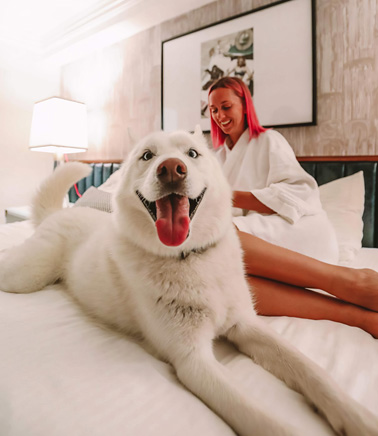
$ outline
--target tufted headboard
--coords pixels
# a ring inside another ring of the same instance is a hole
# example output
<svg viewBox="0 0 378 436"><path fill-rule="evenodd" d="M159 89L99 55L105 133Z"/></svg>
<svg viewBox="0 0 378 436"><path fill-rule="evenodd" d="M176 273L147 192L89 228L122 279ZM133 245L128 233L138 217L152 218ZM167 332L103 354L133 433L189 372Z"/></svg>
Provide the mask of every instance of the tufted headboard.
<svg viewBox="0 0 378 436"><path fill-rule="evenodd" d="M343 156L341 157L297 157L303 168L316 179L319 185L329 182L336 179L350 175L362 170L364 174L365 188L365 206L363 218L364 224L363 239L362 243L364 247L378 247L378 156ZM93 167L93 172L87 177L78 182L78 190L82 194L91 186L97 187L106 181L109 176L120 168L121 161L111 162L92 162L84 161ZM74 188L70 188L69 195L70 202L75 202L78 198Z"/></svg>
<svg viewBox="0 0 378 436"><path fill-rule="evenodd" d="M93 169L92 173L87 177L81 180L76 184L80 194L83 194L88 188L92 186L97 187L106 181L110 176L112 174L119 169L121 165L121 161L113 162L94 162L80 161L90 165ZM69 201L74 204L79 198L73 186L69 191Z"/></svg>

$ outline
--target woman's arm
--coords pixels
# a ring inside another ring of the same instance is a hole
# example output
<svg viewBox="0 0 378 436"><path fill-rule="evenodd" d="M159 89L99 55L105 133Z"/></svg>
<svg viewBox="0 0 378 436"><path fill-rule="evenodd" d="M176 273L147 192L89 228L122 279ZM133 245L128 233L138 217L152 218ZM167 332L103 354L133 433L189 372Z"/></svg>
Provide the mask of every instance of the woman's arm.
<svg viewBox="0 0 378 436"><path fill-rule="evenodd" d="M265 205L256 198L251 192L243 191L233 191L233 205L234 207L248 210L252 210L256 211L260 213L272 214L277 213Z"/></svg>

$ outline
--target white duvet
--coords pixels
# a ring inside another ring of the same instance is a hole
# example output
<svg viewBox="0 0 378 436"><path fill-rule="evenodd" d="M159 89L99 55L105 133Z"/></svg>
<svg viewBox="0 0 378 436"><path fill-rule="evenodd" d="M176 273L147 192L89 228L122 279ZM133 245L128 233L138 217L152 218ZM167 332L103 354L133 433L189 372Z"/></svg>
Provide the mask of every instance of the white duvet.
<svg viewBox="0 0 378 436"><path fill-rule="evenodd" d="M0 293L0 436L178 436L213 436L234 435L233 431L215 414L178 382L170 366L155 359L147 353L133 340L105 328L86 317L57 284L36 293L23 295ZM337 382L343 390L378 415L378 341L359 329L327 321L314 321L283 317L264 317L265 321L278 332L326 370ZM282 383L224 342L216 342L215 347L217 358L229 368L234 378L250 396L255 398L272 414L287 420L299 428L305 436L334 435L326 422L312 411L301 396L291 391ZM32 231L29 222L0 225L0 250L23 241ZM353 265L357 267L368 266L378 270L378 249L362 249Z"/></svg>

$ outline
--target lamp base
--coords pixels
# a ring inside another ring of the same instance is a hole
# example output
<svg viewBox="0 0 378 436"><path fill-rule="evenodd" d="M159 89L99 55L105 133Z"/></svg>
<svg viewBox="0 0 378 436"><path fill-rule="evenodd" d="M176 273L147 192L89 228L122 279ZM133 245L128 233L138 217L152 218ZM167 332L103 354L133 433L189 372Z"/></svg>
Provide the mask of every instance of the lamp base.
<svg viewBox="0 0 378 436"><path fill-rule="evenodd" d="M58 168L65 163L65 156L64 154L56 153L54 155L54 170ZM66 208L70 206L69 197L67 192L63 200L63 208Z"/></svg>
<svg viewBox="0 0 378 436"><path fill-rule="evenodd" d="M55 168L65 163L65 155L62 153L54 153L54 168Z"/></svg>

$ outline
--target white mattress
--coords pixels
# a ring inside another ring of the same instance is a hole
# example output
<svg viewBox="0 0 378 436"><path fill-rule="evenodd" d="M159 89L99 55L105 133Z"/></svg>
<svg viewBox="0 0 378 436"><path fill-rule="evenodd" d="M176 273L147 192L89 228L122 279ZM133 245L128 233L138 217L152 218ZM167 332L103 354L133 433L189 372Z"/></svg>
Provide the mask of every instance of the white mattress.
<svg viewBox="0 0 378 436"><path fill-rule="evenodd" d="M94 323L68 298L59 286L50 286L42 291L32 294L17 295L0 292L0 436L7 436L140 436L154 435L169 436L210 435L219 436L235 434L224 422L178 382L170 366L159 361L148 354L134 341ZM283 317L265 317L265 321L328 372L339 384L343 390L378 415L378 341L359 329L327 321L314 321ZM302 430L302 434L308 436L333 435L327 424L307 406L303 398L224 342L216 342L215 349L217 358L230 369L234 378L251 397L257 398L274 415L287 420ZM24 222L0 226L0 249L19 243L32 232L30 223ZM362 249L354 263L358 267L366 265L378 269L378 249Z"/></svg>

